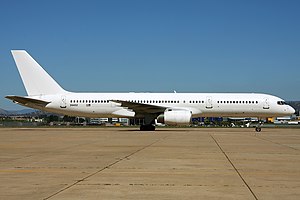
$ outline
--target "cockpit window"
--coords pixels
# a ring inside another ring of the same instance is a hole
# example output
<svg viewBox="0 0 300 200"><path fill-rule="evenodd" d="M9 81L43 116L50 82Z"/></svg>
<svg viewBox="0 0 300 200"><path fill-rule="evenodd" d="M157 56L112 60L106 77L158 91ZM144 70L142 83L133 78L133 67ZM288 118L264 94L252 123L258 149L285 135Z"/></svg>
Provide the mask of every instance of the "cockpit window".
<svg viewBox="0 0 300 200"><path fill-rule="evenodd" d="M287 105L287 103L283 101L277 101L277 104L280 105Z"/></svg>

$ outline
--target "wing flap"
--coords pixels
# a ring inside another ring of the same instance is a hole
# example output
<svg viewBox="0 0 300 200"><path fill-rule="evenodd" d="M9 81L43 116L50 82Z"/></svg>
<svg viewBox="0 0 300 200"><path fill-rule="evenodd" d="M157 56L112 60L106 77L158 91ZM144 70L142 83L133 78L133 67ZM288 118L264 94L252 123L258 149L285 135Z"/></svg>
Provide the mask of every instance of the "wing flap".
<svg viewBox="0 0 300 200"><path fill-rule="evenodd" d="M163 113L166 109L168 107L164 107L152 105L140 103L131 102L127 101L119 100L110 100L116 103L120 103L122 107L125 107L129 109L134 111L135 113L152 114L156 114Z"/></svg>

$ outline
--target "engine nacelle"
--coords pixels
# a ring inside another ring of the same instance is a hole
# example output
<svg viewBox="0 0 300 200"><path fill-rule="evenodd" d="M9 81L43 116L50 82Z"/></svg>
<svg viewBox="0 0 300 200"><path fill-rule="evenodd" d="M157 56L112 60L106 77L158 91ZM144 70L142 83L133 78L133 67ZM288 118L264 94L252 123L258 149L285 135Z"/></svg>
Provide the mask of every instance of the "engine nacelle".
<svg viewBox="0 0 300 200"><path fill-rule="evenodd" d="M163 115L163 119L162 121L162 116L159 116L157 121L161 123L163 123L169 125L189 125L191 121L192 115L191 111L183 110L175 110L169 109L165 111Z"/></svg>

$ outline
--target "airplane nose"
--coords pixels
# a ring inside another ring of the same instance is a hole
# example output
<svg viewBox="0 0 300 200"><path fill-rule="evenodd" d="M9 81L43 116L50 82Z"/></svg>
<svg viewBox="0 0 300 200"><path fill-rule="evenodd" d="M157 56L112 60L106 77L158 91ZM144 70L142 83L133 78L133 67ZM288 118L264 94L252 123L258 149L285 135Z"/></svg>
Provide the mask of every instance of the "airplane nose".
<svg viewBox="0 0 300 200"><path fill-rule="evenodd" d="M295 109L293 107L289 106L288 109L289 114L294 114L295 113Z"/></svg>

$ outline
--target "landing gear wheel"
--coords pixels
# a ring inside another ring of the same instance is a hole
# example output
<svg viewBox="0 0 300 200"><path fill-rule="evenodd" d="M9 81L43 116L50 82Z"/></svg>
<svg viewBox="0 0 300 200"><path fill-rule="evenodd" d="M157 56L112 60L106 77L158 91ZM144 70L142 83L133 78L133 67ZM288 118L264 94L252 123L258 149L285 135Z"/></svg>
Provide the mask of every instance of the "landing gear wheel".
<svg viewBox="0 0 300 200"><path fill-rule="evenodd" d="M140 127L140 131L155 131L155 126L150 124L151 125L141 125Z"/></svg>
<svg viewBox="0 0 300 200"><path fill-rule="evenodd" d="M261 127L256 127L255 130L257 132L261 132Z"/></svg>

